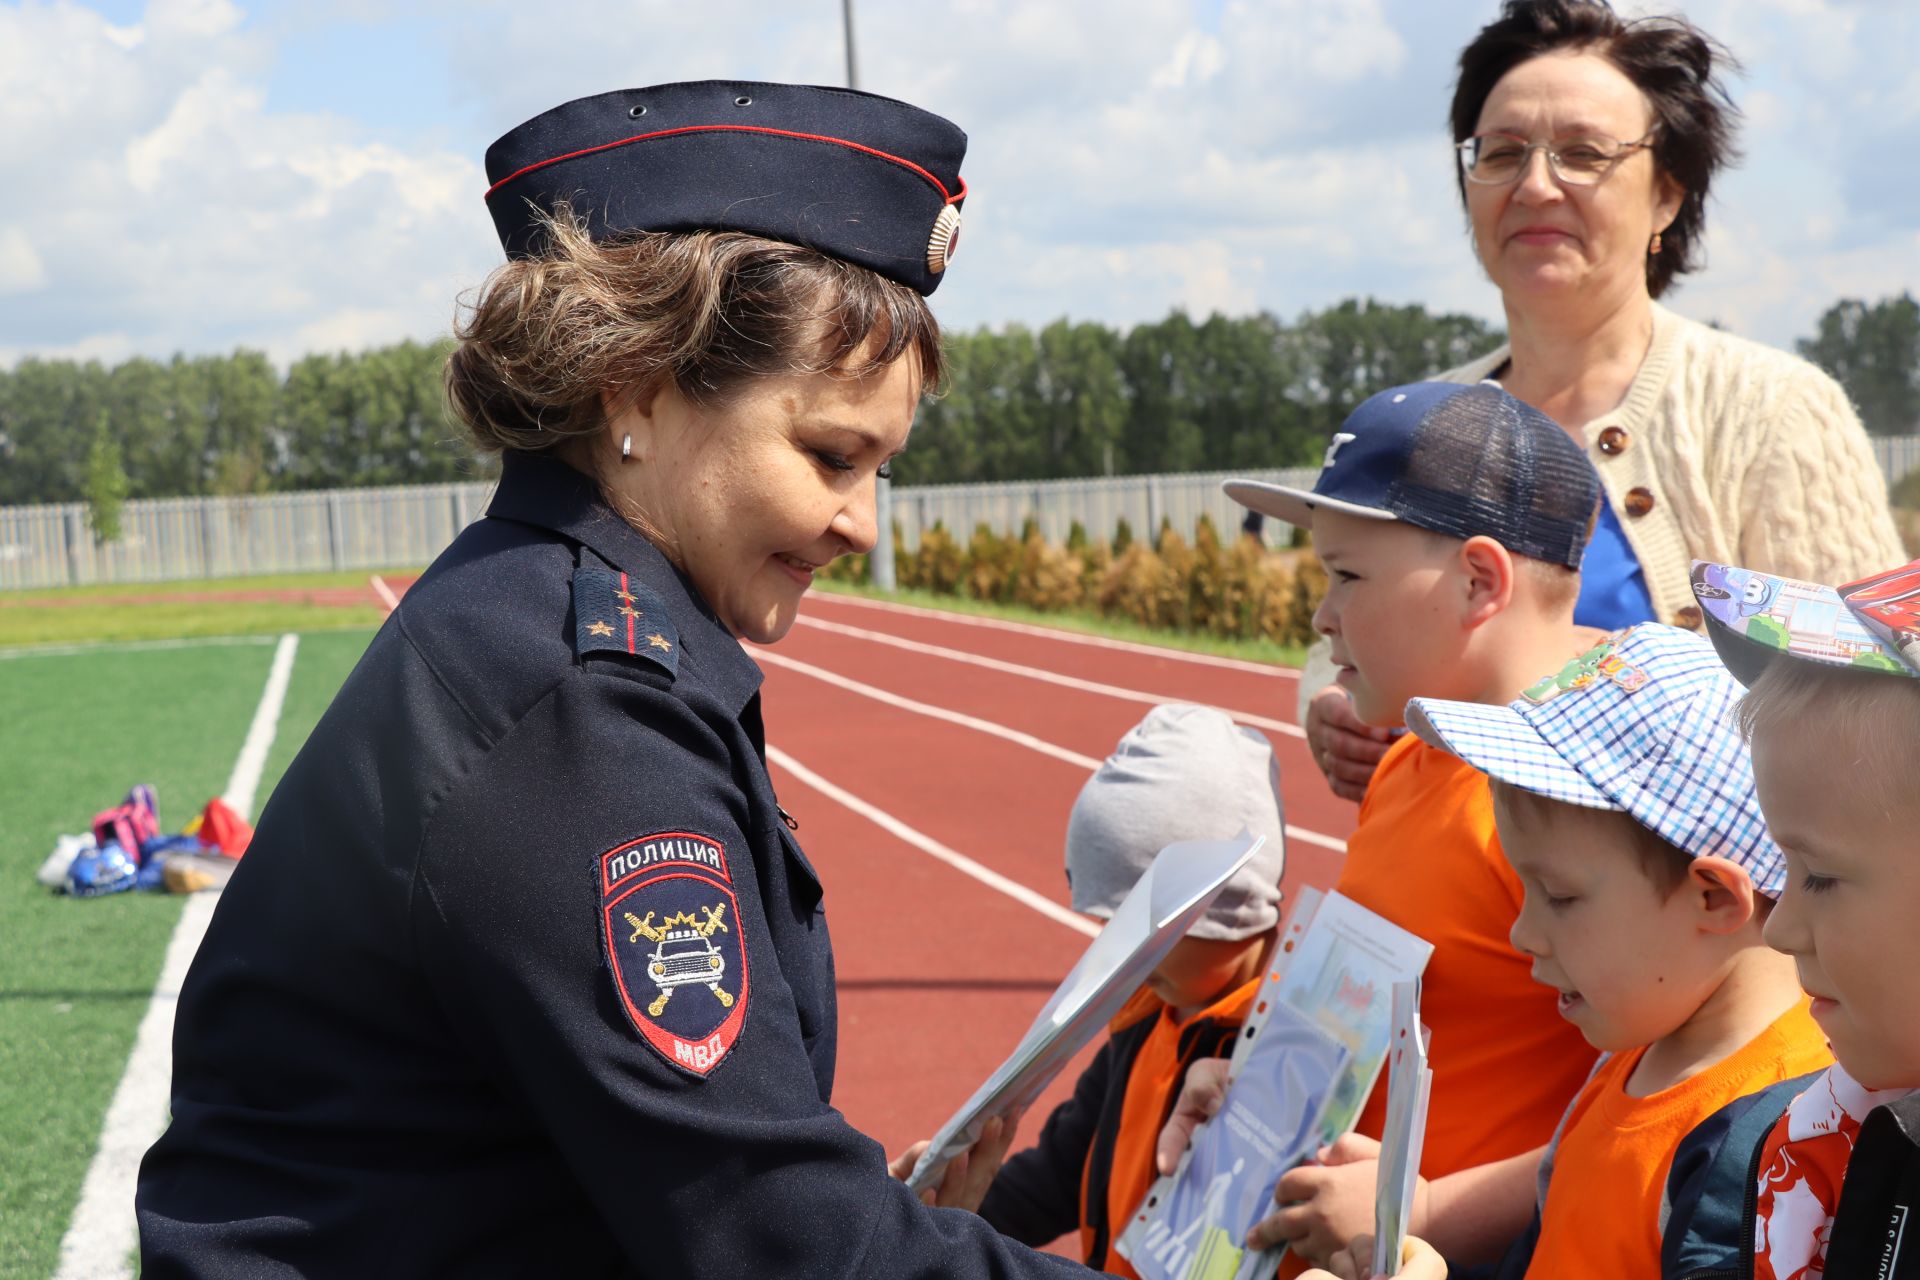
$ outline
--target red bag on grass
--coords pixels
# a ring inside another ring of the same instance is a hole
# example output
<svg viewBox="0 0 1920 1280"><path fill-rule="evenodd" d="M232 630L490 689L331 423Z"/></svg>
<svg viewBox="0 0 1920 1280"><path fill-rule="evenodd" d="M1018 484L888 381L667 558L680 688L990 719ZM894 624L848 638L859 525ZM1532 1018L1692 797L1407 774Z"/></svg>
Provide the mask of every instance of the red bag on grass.
<svg viewBox="0 0 1920 1280"><path fill-rule="evenodd" d="M237 859L243 855L254 834L252 826L221 799L215 798L208 803L201 816L197 831L198 838L204 846L217 849L226 856Z"/></svg>

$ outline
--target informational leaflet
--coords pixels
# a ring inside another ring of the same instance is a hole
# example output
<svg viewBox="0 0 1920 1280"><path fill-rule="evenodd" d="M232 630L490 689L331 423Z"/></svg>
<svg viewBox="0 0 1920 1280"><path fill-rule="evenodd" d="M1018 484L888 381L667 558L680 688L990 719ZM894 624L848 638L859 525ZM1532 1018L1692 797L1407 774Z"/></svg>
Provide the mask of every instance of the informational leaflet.
<svg viewBox="0 0 1920 1280"><path fill-rule="evenodd" d="M1250 1253L1241 1248L1247 1229L1274 1210L1273 1190L1282 1174L1351 1129L1379 1076L1393 1033L1392 991L1396 983L1417 981L1431 954L1432 946L1336 893L1305 892L1285 925L1264 987L1232 1056L1227 1097L1219 1114L1198 1128L1179 1169L1157 1181L1115 1245L1145 1280L1246 1280L1273 1275L1285 1248Z"/></svg>
<svg viewBox="0 0 1920 1280"><path fill-rule="evenodd" d="M1841 586L1837 592L1850 609L1895 650L1910 668L1920 672L1920 560L1902 568Z"/></svg>
<svg viewBox="0 0 1920 1280"><path fill-rule="evenodd" d="M988 1119L1033 1103L1065 1064L1103 1028L1207 910L1229 879L1254 856L1265 840L1244 831L1230 840L1180 842L1162 849L1048 1001L1011 1054L934 1137L907 1182L916 1193L934 1184L953 1156L973 1146Z"/></svg>
<svg viewBox="0 0 1920 1280"><path fill-rule="evenodd" d="M1418 1180L1432 1080L1428 1059L1428 1033L1419 1020L1419 982L1397 982L1392 991L1392 1034L1388 1065L1388 1102L1377 1168L1373 1275L1394 1276L1398 1273Z"/></svg>

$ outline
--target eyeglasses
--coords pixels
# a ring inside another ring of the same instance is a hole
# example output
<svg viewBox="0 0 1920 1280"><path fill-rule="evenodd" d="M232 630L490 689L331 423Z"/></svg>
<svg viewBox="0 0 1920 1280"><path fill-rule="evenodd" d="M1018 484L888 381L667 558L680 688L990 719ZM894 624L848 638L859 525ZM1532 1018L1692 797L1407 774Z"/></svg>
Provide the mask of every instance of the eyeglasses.
<svg viewBox="0 0 1920 1280"><path fill-rule="evenodd" d="M1600 182L1612 168L1633 151L1653 146L1654 131L1638 140L1624 143L1605 135L1589 134L1536 144L1516 135L1501 133L1481 133L1455 145L1464 179L1481 185L1502 185L1516 181L1528 169L1533 151L1545 151L1553 176L1566 185L1587 186Z"/></svg>

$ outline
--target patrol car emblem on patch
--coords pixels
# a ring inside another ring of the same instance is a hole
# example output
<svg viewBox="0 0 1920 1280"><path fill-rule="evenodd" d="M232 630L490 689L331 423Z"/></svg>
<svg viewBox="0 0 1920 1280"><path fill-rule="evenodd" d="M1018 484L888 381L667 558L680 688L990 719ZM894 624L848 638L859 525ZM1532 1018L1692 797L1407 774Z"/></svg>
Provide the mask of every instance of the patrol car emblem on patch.
<svg viewBox="0 0 1920 1280"><path fill-rule="evenodd" d="M640 1035L672 1065L698 1077L706 1077L734 1048L744 1023L748 1001L749 978L738 910L723 845L707 837L687 832L665 832L629 842L601 855L599 871L604 939L614 982L627 1016Z"/></svg>

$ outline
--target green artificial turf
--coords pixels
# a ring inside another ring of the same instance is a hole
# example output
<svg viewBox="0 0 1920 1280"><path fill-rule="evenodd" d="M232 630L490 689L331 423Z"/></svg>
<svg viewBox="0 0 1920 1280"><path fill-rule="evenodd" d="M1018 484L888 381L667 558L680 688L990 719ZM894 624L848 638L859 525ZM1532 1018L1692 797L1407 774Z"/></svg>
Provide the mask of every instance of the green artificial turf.
<svg viewBox="0 0 1920 1280"><path fill-rule="evenodd" d="M107 1108L127 1059L182 904L176 897L134 892L81 901L53 894L32 878L58 834L86 831L95 812L117 803L134 782L151 782L159 792L163 826L176 831L226 785L263 689L274 650L270 642L23 656L0 661L0 782L0 1081L0 1276L50 1276ZM262 803L370 638L367 629L302 637L276 739L256 793Z"/></svg>

